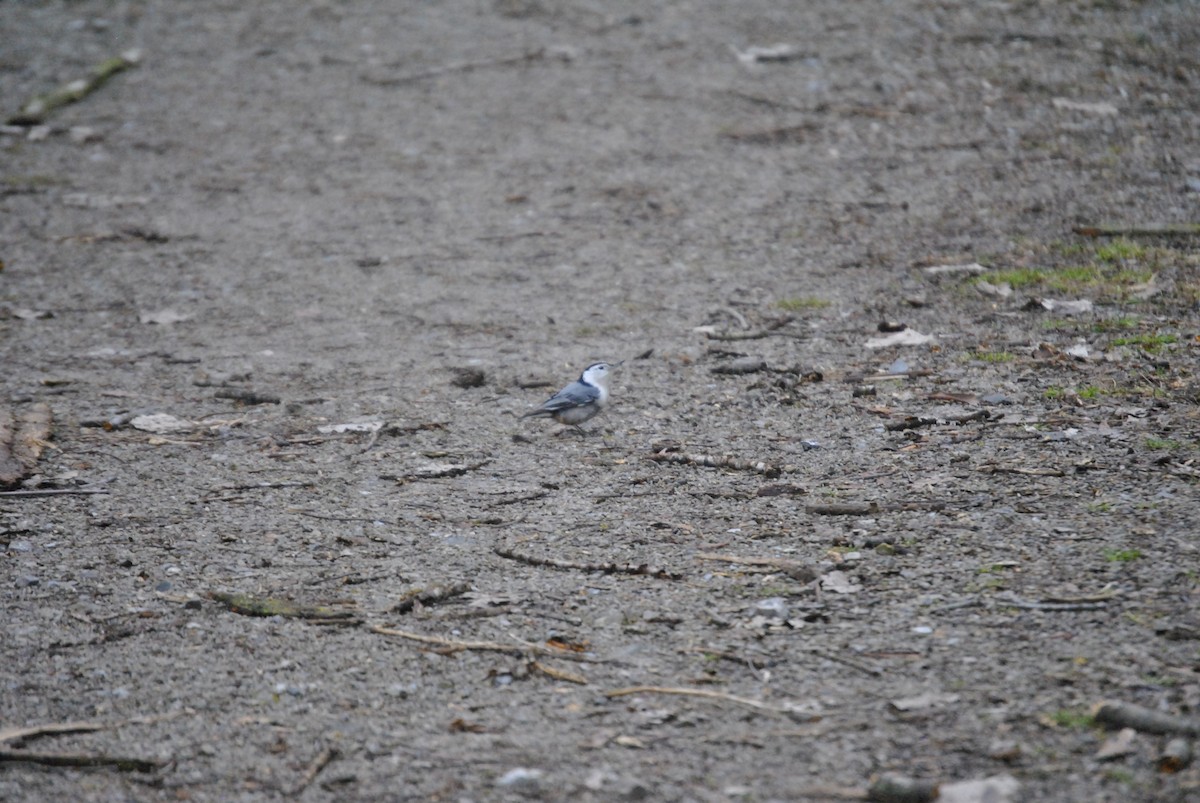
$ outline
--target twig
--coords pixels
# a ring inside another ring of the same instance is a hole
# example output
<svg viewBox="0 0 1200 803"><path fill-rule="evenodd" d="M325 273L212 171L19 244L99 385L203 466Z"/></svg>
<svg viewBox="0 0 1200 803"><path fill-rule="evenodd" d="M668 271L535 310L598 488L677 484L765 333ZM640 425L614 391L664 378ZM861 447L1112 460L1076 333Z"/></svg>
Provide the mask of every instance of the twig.
<svg viewBox="0 0 1200 803"><path fill-rule="evenodd" d="M299 797L304 791L315 779L320 772L332 761L340 756L340 752L335 748L327 747L318 754L309 764L304 774L290 793L292 797Z"/></svg>
<svg viewBox="0 0 1200 803"><path fill-rule="evenodd" d="M1177 716L1147 708L1134 704L1117 701L1104 701L1093 708L1093 717L1096 722L1114 728L1129 727L1142 732L1167 735L1181 735L1200 738L1200 719Z"/></svg>
<svg viewBox="0 0 1200 803"><path fill-rule="evenodd" d="M582 571L588 573L641 575L660 579L677 580L682 579L683 575L646 564L586 563L539 557L521 554L504 545L497 545L492 550L501 557L535 566L543 566L557 569Z"/></svg>
<svg viewBox="0 0 1200 803"><path fill-rule="evenodd" d="M392 78L378 78L370 79L370 83L380 86L397 86L453 73L468 72L485 68L535 62L542 59L546 53L543 49L539 49L514 56L474 61L453 63L443 66Z"/></svg>
<svg viewBox="0 0 1200 803"><path fill-rule="evenodd" d="M812 581L817 577L817 571L809 564L791 559L779 558L747 557L714 553L699 553L694 557L698 560L724 562L750 566L759 566L781 571L797 580Z"/></svg>
<svg viewBox="0 0 1200 803"><path fill-rule="evenodd" d="M1200 224L1192 223L1180 224L1158 224L1138 225L1106 224L1078 226L1073 229L1074 233L1095 238L1115 236L1130 237L1181 236L1200 236Z"/></svg>
<svg viewBox="0 0 1200 803"><path fill-rule="evenodd" d="M1107 602L1103 599L1091 601L1061 602L1049 601L1033 601L1005 595L995 597L996 601L1000 604L1026 610L1037 610L1051 612L1066 612L1096 610L1107 608Z"/></svg>
<svg viewBox="0 0 1200 803"><path fill-rule="evenodd" d="M797 721L808 722L818 721L823 717L788 706L774 706L760 701L711 690L676 687L642 686L635 686L603 692L609 699L639 694L659 694L698 697L705 699L734 703L762 712L787 716Z"/></svg>
<svg viewBox="0 0 1200 803"><path fill-rule="evenodd" d="M588 685L588 680L583 675L549 666L535 660L530 662L528 666L531 670L539 672L554 679L577 684L578 685Z"/></svg>
<svg viewBox="0 0 1200 803"><path fill-rule="evenodd" d="M879 677L883 675L882 670L862 664L841 656L816 649L810 649L809 652L814 655L846 666L874 677Z"/></svg>
<svg viewBox="0 0 1200 803"><path fill-rule="evenodd" d="M167 762L131 757L112 756L100 754L92 755L52 753L31 753L19 750L0 749L0 762L26 762L50 766L93 767L112 766L123 772L133 771L145 773L151 772L165 765Z"/></svg>
<svg viewBox="0 0 1200 803"><path fill-rule="evenodd" d="M5 491L0 492L0 497L17 498L29 498L62 495L82 495L109 494L109 490L90 487L81 487L79 488L64 488L36 489Z"/></svg>
<svg viewBox="0 0 1200 803"><path fill-rule="evenodd" d="M705 331L707 339L727 342L760 339L779 333L778 330L795 320L795 316L788 315L771 322L761 329L748 332L723 332Z"/></svg>
<svg viewBox="0 0 1200 803"><path fill-rule="evenodd" d="M600 663L600 660L583 655L554 649L523 641L508 643L485 641L463 641L405 631L373 624L371 631L382 635L393 636L422 643L434 645L439 648L436 652L447 654L464 651L484 651L499 652L522 655L534 655L587 663Z"/></svg>
<svg viewBox="0 0 1200 803"><path fill-rule="evenodd" d="M1029 476L1063 477L1065 474L1061 469L1015 466L1005 466L997 464L987 464L979 467L979 470L988 473L1005 473Z"/></svg>
<svg viewBox="0 0 1200 803"><path fill-rule="evenodd" d="M814 515L866 515L884 512L939 511L944 510L949 503L941 500L918 500L909 502L882 504L877 502L812 504L805 507L807 513Z"/></svg>
<svg viewBox="0 0 1200 803"><path fill-rule="evenodd" d="M102 723L77 721L76 722L54 723L33 726L8 728L0 731L0 744L15 741L22 742L46 736L63 734L95 732L110 727Z"/></svg>
<svg viewBox="0 0 1200 803"><path fill-rule="evenodd" d="M745 460L727 456L716 457L704 454L697 454L657 452L646 456L651 460L656 462L730 469L755 472L771 478L779 476L782 472L780 468L761 461Z"/></svg>
<svg viewBox="0 0 1200 803"><path fill-rule="evenodd" d="M805 509L809 514L818 515L864 515L878 513L881 509L877 502L870 502L866 503L836 503L807 505Z"/></svg>
<svg viewBox="0 0 1200 803"><path fill-rule="evenodd" d="M471 588L469 583L456 583L448 585L441 585L424 588L413 589L401 595L400 601L390 609L390 613L405 613L411 611L417 604L428 605L444 601L468 592Z"/></svg>
<svg viewBox="0 0 1200 803"><path fill-rule="evenodd" d="M105 84L111 77L128 68L137 65L141 55L135 50L130 50L116 57L105 60L94 67L88 77L70 82L46 94L36 97L25 104L18 113L8 118L6 124L29 126L40 124L57 108L79 101Z"/></svg>

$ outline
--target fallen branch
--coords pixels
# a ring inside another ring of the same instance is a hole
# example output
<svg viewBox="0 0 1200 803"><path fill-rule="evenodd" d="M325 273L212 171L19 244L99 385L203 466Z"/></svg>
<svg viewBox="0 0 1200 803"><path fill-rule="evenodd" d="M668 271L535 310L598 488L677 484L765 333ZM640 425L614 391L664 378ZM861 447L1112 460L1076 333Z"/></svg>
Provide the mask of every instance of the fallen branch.
<svg viewBox="0 0 1200 803"><path fill-rule="evenodd" d="M471 588L469 583L456 583L448 585L443 585L414 589L402 594L400 600L389 612L393 613L407 613L418 605L430 605L456 597L468 592Z"/></svg>
<svg viewBox="0 0 1200 803"><path fill-rule="evenodd" d="M807 582L815 580L818 573L810 564L799 561L781 558L745 557L713 553L699 553L694 557L698 560L723 562L751 566L767 567L771 569L780 571L795 579Z"/></svg>
<svg viewBox="0 0 1200 803"><path fill-rule="evenodd" d="M311 620L317 623L346 624L358 624L357 615L351 611L339 610L325 606L303 606L281 598L265 597L257 597L247 594L235 594L220 592L207 592L207 597L226 606L232 612L248 616L263 617L278 616Z"/></svg>
<svg viewBox="0 0 1200 803"><path fill-rule="evenodd" d="M1183 223L1179 224L1158 224L1138 225L1106 224L1078 226L1073 229L1074 233L1094 238L1118 236L1122 237L1193 236L1200 236L1200 224L1192 223Z"/></svg>
<svg viewBox="0 0 1200 803"><path fill-rule="evenodd" d="M504 545L497 545L492 549L498 556L530 565L567 570L581 571L587 573L640 575L660 579L677 580L682 579L683 575L646 564L586 563L539 557L521 554Z"/></svg>
<svg viewBox="0 0 1200 803"><path fill-rule="evenodd" d="M716 457L704 454L692 454L672 452L657 452L647 456L650 460L661 463L670 463L717 468L725 468L758 473L771 478L779 476L783 471L778 467L772 466L762 461L745 460L727 456Z"/></svg>
<svg viewBox="0 0 1200 803"><path fill-rule="evenodd" d="M519 655L532 655L557 658L586 663L600 663L600 659L590 658L583 654L577 654L523 641L508 643L485 641L463 641L405 631L373 624L370 629L377 634L391 636L436 646L435 652L446 655L464 651L481 651L500 652Z"/></svg>
<svg viewBox="0 0 1200 803"><path fill-rule="evenodd" d="M1180 735L1200 738L1200 719L1178 716L1158 711L1134 704L1117 701L1105 701L1096 705L1092 711L1094 721L1112 728L1129 727L1142 732L1166 735Z"/></svg>
<svg viewBox="0 0 1200 803"><path fill-rule="evenodd" d="M81 100L104 85L111 77L122 71L139 63L140 55L135 49L104 61L94 67L88 77L67 83L48 93L34 98L26 103L16 114L9 117L6 122L10 125L32 126L42 123L55 109Z"/></svg>
<svg viewBox="0 0 1200 803"><path fill-rule="evenodd" d="M327 747L318 754L309 764L304 774L290 793L292 797L299 797L304 791L315 779L320 772L332 761L340 756L339 751L331 747Z"/></svg>
<svg viewBox="0 0 1200 803"><path fill-rule="evenodd" d="M41 753L31 753L21 750L0 749L0 763L9 762L24 762L52 766L80 767L85 768L111 766L123 772L132 771L146 773L151 772L163 766L168 762L133 757L113 756L100 754L90 755L83 754Z"/></svg>
<svg viewBox="0 0 1200 803"><path fill-rule="evenodd" d="M659 694L695 697L723 702L729 702L766 713L787 716L799 722L813 722L821 720L821 715L802 711L792 705L776 706L760 701L711 690L674 687L644 686L635 686L608 691L604 693L609 699L639 694Z"/></svg>

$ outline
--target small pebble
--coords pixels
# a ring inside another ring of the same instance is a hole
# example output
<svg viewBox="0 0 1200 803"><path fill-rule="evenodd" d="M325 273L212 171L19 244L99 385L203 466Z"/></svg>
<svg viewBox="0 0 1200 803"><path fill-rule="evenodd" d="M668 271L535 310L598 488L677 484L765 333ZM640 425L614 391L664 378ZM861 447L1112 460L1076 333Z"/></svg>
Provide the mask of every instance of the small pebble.
<svg viewBox="0 0 1200 803"><path fill-rule="evenodd" d="M17 588L22 588L36 586L40 584L40 578L32 575L24 575L17 578L16 582Z"/></svg>
<svg viewBox="0 0 1200 803"><path fill-rule="evenodd" d="M781 597L773 597L758 601L754 607L756 613L765 617L781 620L788 619L788 606L786 601Z"/></svg>
<svg viewBox="0 0 1200 803"><path fill-rule="evenodd" d="M544 774L541 770L525 768L514 768L503 775L496 783L497 787L510 790L531 796L539 794L541 790L541 780Z"/></svg>

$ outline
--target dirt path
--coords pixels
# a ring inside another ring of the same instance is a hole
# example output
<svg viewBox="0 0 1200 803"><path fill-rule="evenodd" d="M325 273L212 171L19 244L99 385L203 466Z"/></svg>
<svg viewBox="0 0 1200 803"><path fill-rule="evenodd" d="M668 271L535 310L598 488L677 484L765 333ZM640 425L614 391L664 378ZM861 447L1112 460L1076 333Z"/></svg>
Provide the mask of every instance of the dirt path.
<svg viewBox="0 0 1200 803"><path fill-rule="evenodd" d="M0 800L501 800L851 800L886 772L947 784L991 779L1002 801L1185 801L1200 794L1200 770L1165 773L1156 765L1169 737L1138 730L1107 759L1090 708L1106 698L1193 719L1200 704L1198 325L1200 266L1195 232L1080 236L1077 227L1192 225L1200 220L1200 18L1196 3L571 3L506 0L470 4L93 2L5 4L0 12L0 113L135 48L141 59L80 101L0 136L0 404L18 444L22 417L46 403L54 422L39 459L0 501L0 729L82 721L98 727L0 737ZM519 417L594 359L621 360L609 408L584 437ZM66 756L65 766L31 763L29 754Z"/></svg>

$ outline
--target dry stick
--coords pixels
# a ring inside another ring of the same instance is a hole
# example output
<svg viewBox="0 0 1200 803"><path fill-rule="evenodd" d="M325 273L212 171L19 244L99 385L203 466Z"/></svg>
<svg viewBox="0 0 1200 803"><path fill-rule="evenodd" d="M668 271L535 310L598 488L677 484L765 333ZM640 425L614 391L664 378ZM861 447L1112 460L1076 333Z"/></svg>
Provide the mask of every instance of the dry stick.
<svg viewBox="0 0 1200 803"><path fill-rule="evenodd" d="M735 333L723 332L707 332L706 337L711 340L724 341L736 341L760 339L776 334L778 330L795 320L794 316L785 316L770 323L761 329L750 332Z"/></svg>
<svg viewBox="0 0 1200 803"><path fill-rule="evenodd" d="M819 721L822 717L818 715L770 705L761 701L709 690L678 687L634 686L605 692L605 697L613 698L638 694L660 694L697 697L738 704L762 712L787 716L797 721L812 722Z"/></svg>
<svg viewBox="0 0 1200 803"><path fill-rule="evenodd" d="M0 744L12 741L24 741L50 735L93 732L106 729L110 726L101 723L78 721L77 722L55 723L23 727L17 727L0 730Z"/></svg>
<svg viewBox="0 0 1200 803"><path fill-rule="evenodd" d="M106 494L110 493L108 490L88 487L76 488L35 489L7 491L0 492L0 497L17 498L30 498L63 495L83 495Z"/></svg>
<svg viewBox="0 0 1200 803"><path fill-rule="evenodd" d="M527 664L531 670L539 672L554 679L582 685L588 685L588 680L582 675L546 665L534 660Z"/></svg>
<svg viewBox="0 0 1200 803"><path fill-rule="evenodd" d="M292 797L298 797L315 779L320 772L332 761L340 755L339 751L332 747L328 747L323 750L311 761L302 777L290 793Z"/></svg>
<svg viewBox="0 0 1200 803"><path fill-rule="evenodd" d="M916 501L911 502L892 504L880 504L876 502L860 503L840 503L807 505L805 509L809 514L818 515L862 515L886 512L939 511L944 510L948 503L943 501Z"/></svg>
<svg viewBox="0 0 1200 803"><path fill-rule="evenodd" d="M1062 470L1050 468L1029 468L1018 466L1004 466L996 464L982 465L978 470L988 473L1006 473L1030 476L1062 477L1066 475Z"/></svg>
<svg viewBox="0 0 1200 803"><path fill-rule="evenodd" d="M1193 737L1200 737L1200 720L1168 714L1134 704L1117 701L1104 701L1093 708L1093 717L1096 722L1115 728L1129 727L1142 732L1167 735L1183 735Z"/></svg>
<svg viewBox="0 0 1200 803"><path fill-rule="evenodd" d="M813 566L800 561L778 558L743 557L712 553L698 553L695 557L699 560L716 561L749 566L764 567L770 570L779 571L798 581L810 583L816 579L819 573Z"/></svg>
<svg viewBox="0 0 1200 803"><path fill-rule="evenodd" d="M401 595L400 601L389 611L393 613L405 613L411 611L418 603L422 605L429 605L459 596L470 591L470 583L455 583L448 585L413 589Z"/></svg>
<svg viewBox="0 0 1200 803"><path fill-rule="evenodd" d="M883 671L831 653L816 649L809 649L809 652L814 655L846 666L874 677L879 677L883 675Z"/></svg>
<svg viewBox="0 0 1200 803"><path fill-rule="evenodd" d="M646 564L619 564L613 563L591 564L525 555L516 552L509 547L502 545L497 545L492 549L498 556L535 566L541 566L565 570L574 570L589 573L641 575L661 579L677 580L682 579L683 575Z"/></svg>
<svg viewBox="0 0 1200 803"><path fill-rule="evenodd" d="M820 515L865 515L879 512L881 508L876 502L867 503L853 503L819 504L807 505L805 509L809 514Z"/></svg>
<svg viewBox="0 0 1200 803"><path fill-rule="evenodd" d="M525 63L541 60L545 54L545 50L539 49L515 56L467 62L459 62L394 78L376 79L370 82L380 86L394 86L401 85L456 72L469 72L477 69Z"/></svg>
<svg viewBox="0 0 1200 803"><path fill-rule="evenodd" d="M70 82L44 95L39 96L27 102L18 113L8 118L6 122L10 125L23 125L27 126L40 124L57 108L79 101L102 86L114 75L137 64L140 58L138 51L128 51L118 56L106 60L95 66L87 78Z"/></svg>
<svg viewBox="0 0 1200 803"><path fill-rule="evenodd" d="M727 468L736 470L749 471L762 474L768 477L778 477L783 471L778 467L772 466L762 461L744 460L728 456L716 457L704 454L696 454L657 452L646 456L652 461L663 463L672 463L717 468Z"/></svg>
<svg viewBox="0 0 1200 803"><path fill-rule="evenodd" d="M1065 612L1095 610L1103 609L1107 607L1106 599L1076 601L1072 602L1036 601L1025 600L1016 597L996 596L996 602L1002 605L1027 610L1037 610L1051 612Z"/></svg>
<svg viewBox="0 0 1200 803"><path fill-rule="evenodd" d="M112 766L121 771L151 772L165 765L165 762L132 757L125 757L102 755L29 753L21 750L0 749L0 763L9 762L26 762L51 766L90 767Z"/></svg>
<svg viewBox="0 0 1200 803"><path fill-rule="evenodd" d="M553 657L585 663L598 663L602 660L544 647L540 645L521 641L513 643L506 643L482 641L462 641L399 630L378 625L372 625L370 631L383 635L393 636L436 646L440 648L437 652L447 654L463 651L488 651Z"/></svg>
<svg viewBox="0 0 1200 803"><path fill-rule="evenodd" d="M419 471L411 474L395 477L395 481L399 483L416 480L451 478L460 476L488 465L493 460L487 459L471 464L440 467Z"/></svg>

